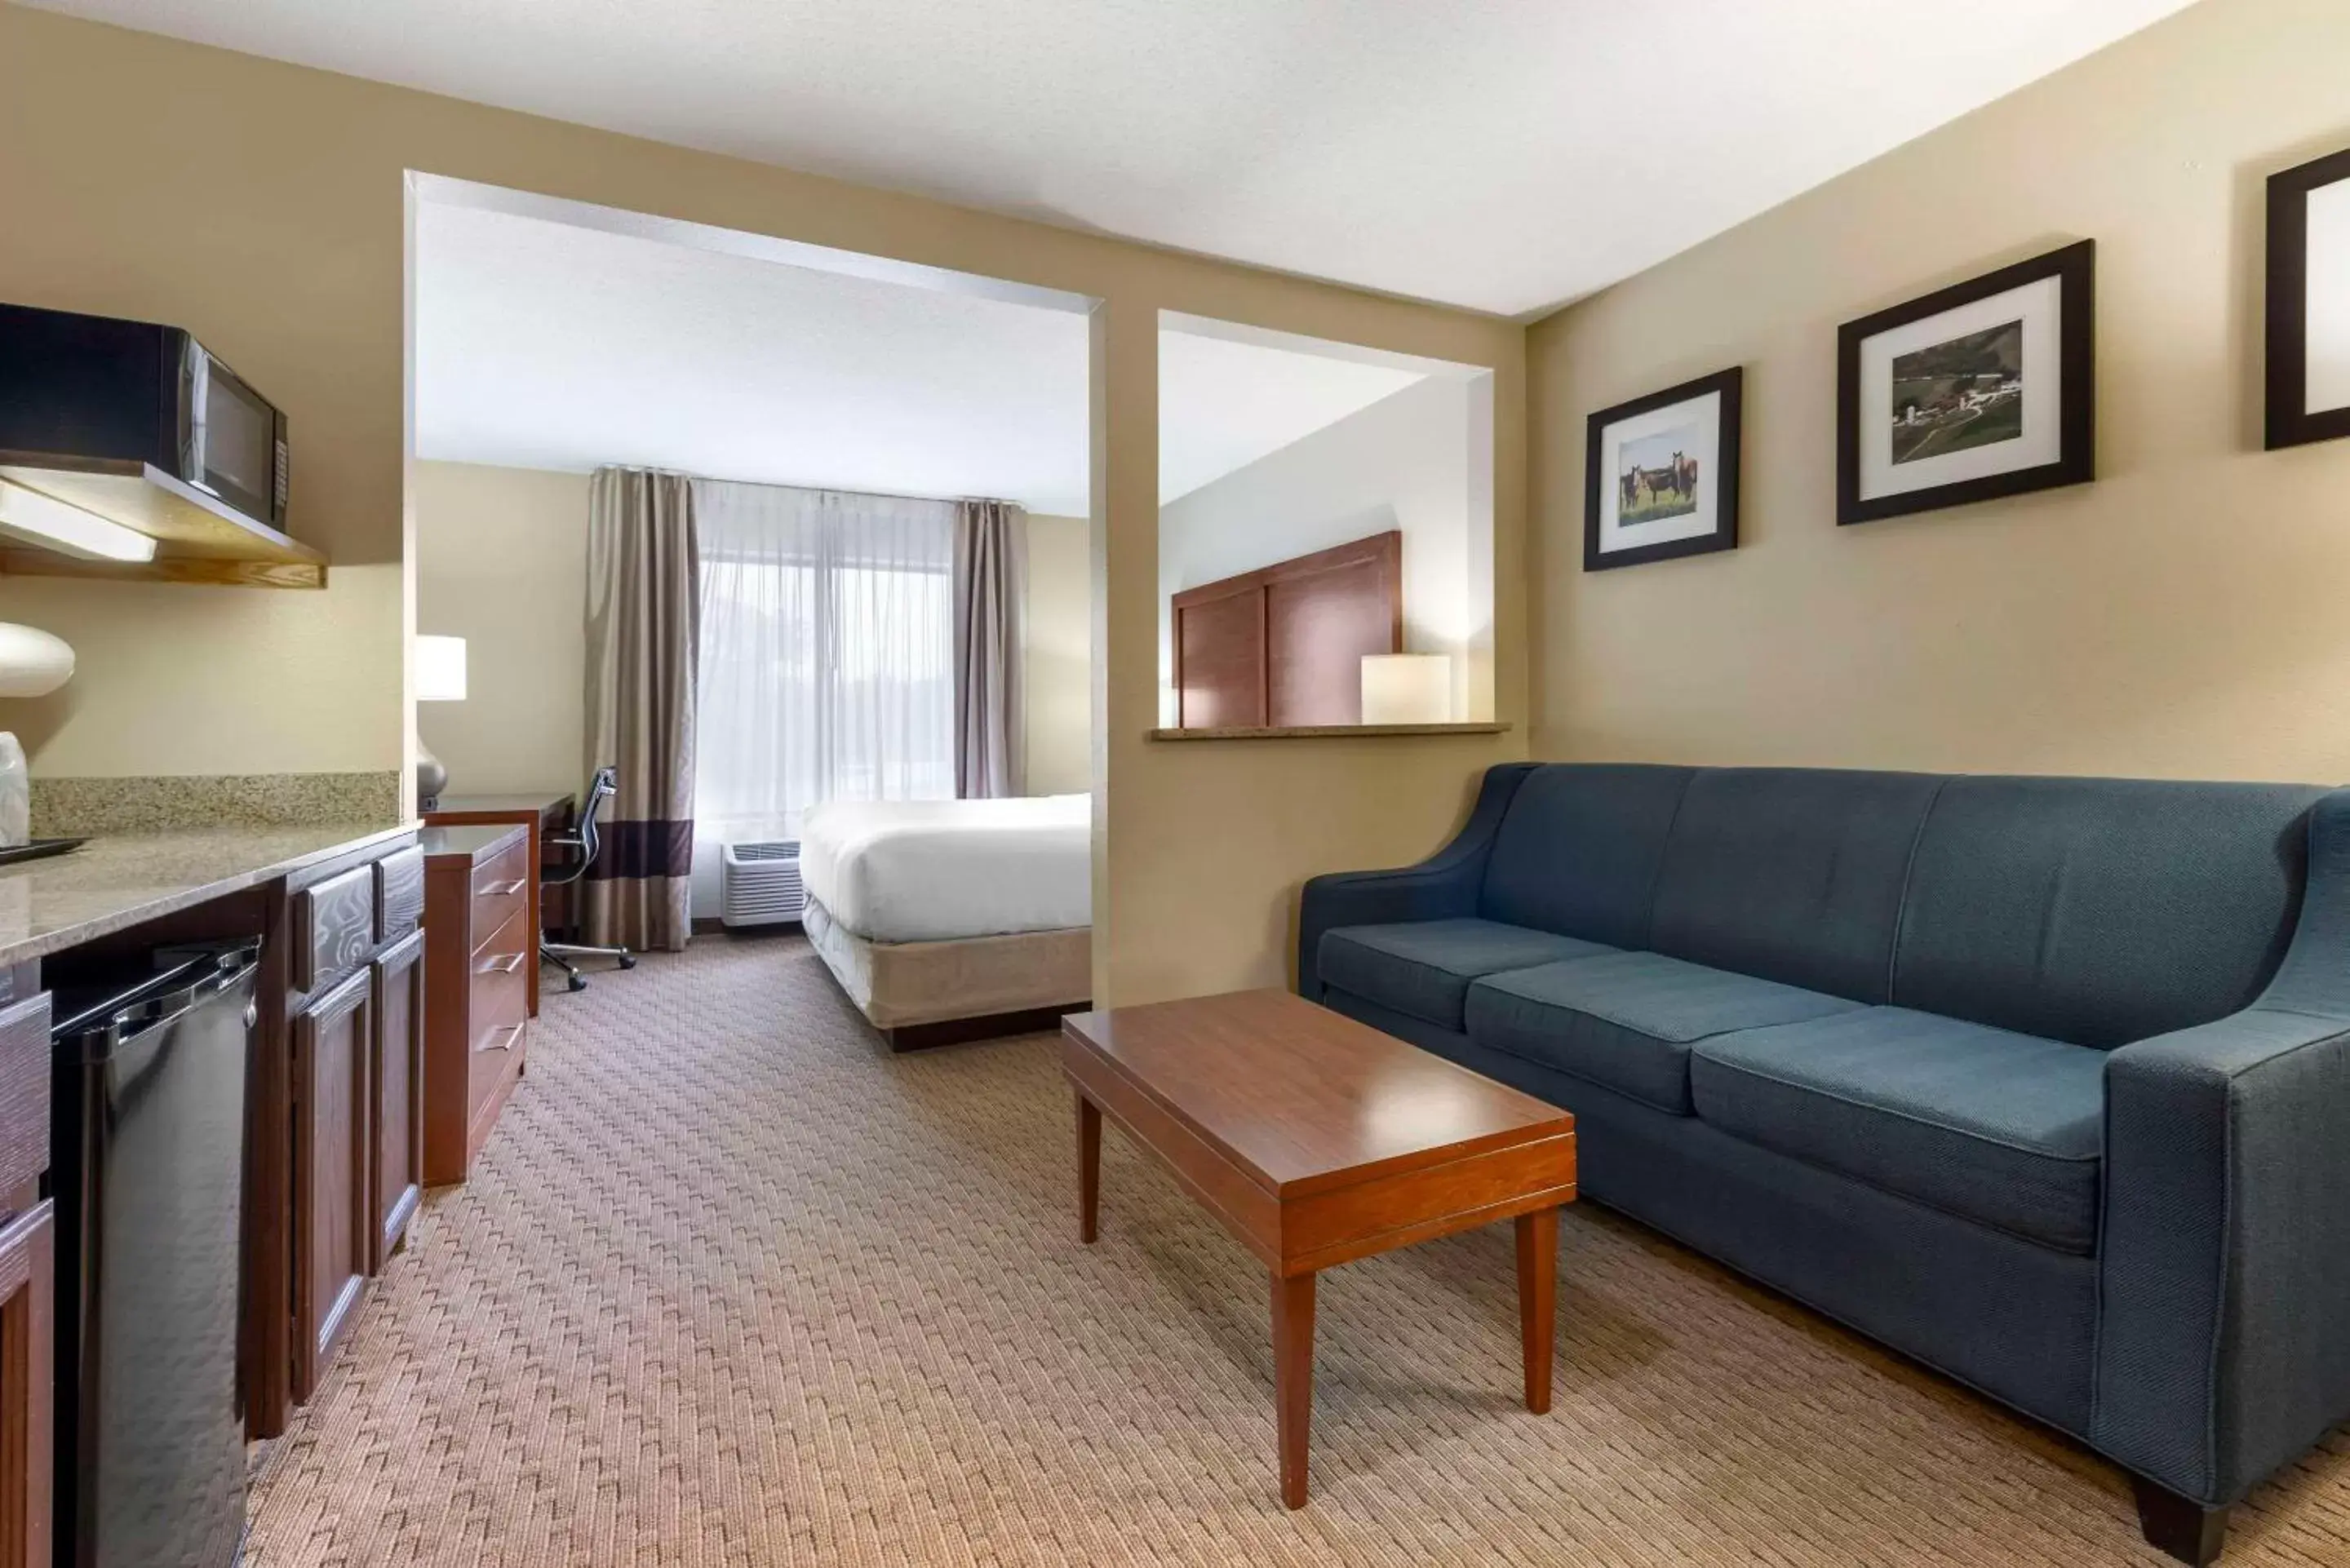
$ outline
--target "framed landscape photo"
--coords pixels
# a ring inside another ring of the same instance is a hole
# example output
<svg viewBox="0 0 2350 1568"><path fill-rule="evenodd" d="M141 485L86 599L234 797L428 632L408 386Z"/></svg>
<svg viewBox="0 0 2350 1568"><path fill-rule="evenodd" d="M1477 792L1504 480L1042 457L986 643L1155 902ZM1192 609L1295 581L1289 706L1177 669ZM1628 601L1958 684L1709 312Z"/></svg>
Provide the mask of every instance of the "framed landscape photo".
<svg viewBox="0 0 2350 1568"><path fill-rule="evenodd" d="M2095 477L2094 242L2085 240L1846 324L1839 330L1837 522L1851 524L2089 481Z"/></svg>
<svg viewBox="0 0 2350 1568"><path fill-rule="evenodd" d="M2267 185L2265 447L2272 449L2350 435L2350 150L2272 175Z"/></svg>
<svg viewBox="0 0 2350 1568"><path fill-rule="evenodd" d="M1742 369L1736 367L1594 413L1588 419L1586 483L1585 571L1595 571L1731 548L1737 544Z"/></svg>

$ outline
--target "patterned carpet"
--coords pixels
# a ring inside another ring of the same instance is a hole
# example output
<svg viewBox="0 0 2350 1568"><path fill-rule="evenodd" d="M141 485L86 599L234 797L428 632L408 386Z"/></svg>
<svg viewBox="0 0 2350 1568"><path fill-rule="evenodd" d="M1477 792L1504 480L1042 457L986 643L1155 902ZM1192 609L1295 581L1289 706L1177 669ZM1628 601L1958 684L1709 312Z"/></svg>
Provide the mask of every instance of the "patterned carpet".
<svg viewBox="0 0 2350 1568"><path fill-rule="evenodd" d="M264 1568L355 1565L1118 1564L2075 1564L2165 1562L2142 1546L2116 1471L1596 1209L1571 1210L1562 1230L1562 1333L1555 1412L1536 1418L1519 1406L1511 1233L1504 1226L1336 1270L1322 1280L1313 1504L1291 1515L1275 1500L1265 1282L1256 1264L1113 1133L1105 1142L1103 1243L1074 1242L1071 1107L1046 1037L890 1058L858 1021L801 940L712 940L546 1002L525 1079L469 1185L435 1199L368 1305L348 1354L261 1472L248 1561ZM2350 1563L2350 1432L2241 1510L2230 1564Z"/></svg>

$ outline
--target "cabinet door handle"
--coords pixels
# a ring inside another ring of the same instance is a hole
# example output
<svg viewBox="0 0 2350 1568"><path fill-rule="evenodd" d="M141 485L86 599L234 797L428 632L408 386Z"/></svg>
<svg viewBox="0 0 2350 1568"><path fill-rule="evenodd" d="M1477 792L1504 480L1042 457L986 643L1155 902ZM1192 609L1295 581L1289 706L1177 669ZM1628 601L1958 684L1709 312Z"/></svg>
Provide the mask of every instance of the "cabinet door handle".
<svg viewBox="0 0 2350 1568"><path fill-rule="evenodd" d="M484 960L478 967L477 972L485 974L490 973L512 974L520 967L526 955L518 952L514 954Z"/></svg>
<svg viewBox="0 0 2350 1568"><path fill-rule="evenodd" d="M521 891L527 884L527 877L518 879L485 889L485 895L491 897L507 897Z"/></svg>
<svg viewBox="0 0 2350 1568"><path fill-rule="evenodd" d="M495 1035L476 1049L483 1053L511 1050L518 1042L525 1026L521 1022L502 1028Z"/></svg>

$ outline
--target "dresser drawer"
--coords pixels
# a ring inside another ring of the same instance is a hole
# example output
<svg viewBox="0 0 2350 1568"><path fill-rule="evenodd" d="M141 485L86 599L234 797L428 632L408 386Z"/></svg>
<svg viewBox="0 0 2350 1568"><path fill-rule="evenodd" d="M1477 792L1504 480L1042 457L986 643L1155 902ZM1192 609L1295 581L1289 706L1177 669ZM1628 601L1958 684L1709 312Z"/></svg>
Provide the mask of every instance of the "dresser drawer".
<svg viewBox="0 0 2350 1568"><path fill-rule="evenodd" d="M468 1074L468 1124L478 1121L487 1104L513 1077L527 1026L527 995L522 974L493 971L473 976L473 1036Z"/></svg>
<svg viewBox="0 0 2350 1568"><path fill-rule="evenodd" d="M484 986L492 981L515 980L527 981L526 967L536 960L536 944L529 930L526 911L516 909L491 936L482 940L471 958L474 1010L478 1012L484 999Z"/></svg>
<svg viewBox="0 0 2350 1568"><path fill-rule="evenodd" d="M519 844L486 867L476 868L472 878L473 950L477 954L505 939L505 927L519 920L526 925L525 912L529 903L527 866L523 846Z"/></svg>
<svg viewBox="0 0 2350 1568"><path fill-rule="evenodd" d="M50 1101L49 998L37 993L25 1001L0 1009L0 1211L5 1210L9 1195L36 1179L49 1163Z"/></svg>
<svg viewBox="0 0 2350 1568"><path fill-rule="evenodd" d="M378 940L385 944L399 941L416 930L421 922L425 899L425 860L421 846L411 846L387 857L374 865L375 916Z"/></svg>
<svg viewBox="0 0 2350 1568"><path fill-rule="evenodd" d="M526 994L519 972L489 972L475 975L472 1012L473 1031L472 1045L474 1054L494 1054L513 1049L520 1044L519 1025L527 1020Z"/></svg>
<svg viewBox="0 0 2350 1568"><path fill-rule="evenodd" d="M374 944L376 907L375 869L372 865L358 867L298 891L294 897L292 913L293 937L292 968L294 987L306 992L330 985L363 963Z"/></svg>
<svg viewBox="0 0 2350 1568"><path fill-rule="evenodd" d="M514 841L476 864L472 872L472 888L477 896L488 891L503 889L508 882L527 877L527 838L518 835Z"/></svg>

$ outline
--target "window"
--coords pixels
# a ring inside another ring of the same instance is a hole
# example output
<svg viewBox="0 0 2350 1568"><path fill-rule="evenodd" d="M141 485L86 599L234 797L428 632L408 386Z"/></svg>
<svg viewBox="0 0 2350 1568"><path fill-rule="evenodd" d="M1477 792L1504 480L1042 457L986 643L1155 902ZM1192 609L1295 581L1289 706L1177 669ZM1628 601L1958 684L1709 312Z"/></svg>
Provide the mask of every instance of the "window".
<svg viewBox="0 0 2350 1568"><path fill-rule="evenodd" d="M696 742L695 835L701 845L795 836L805 809L827 799L944 798L953 796L951 622L953 503L698 480L695 499L702 583Z"/></svg>

